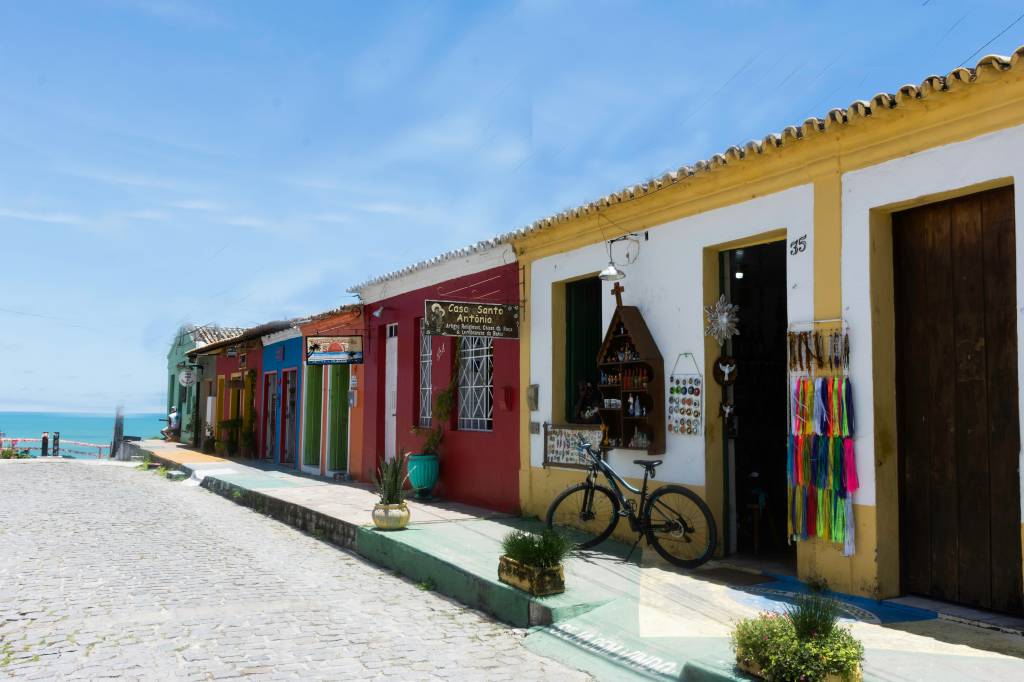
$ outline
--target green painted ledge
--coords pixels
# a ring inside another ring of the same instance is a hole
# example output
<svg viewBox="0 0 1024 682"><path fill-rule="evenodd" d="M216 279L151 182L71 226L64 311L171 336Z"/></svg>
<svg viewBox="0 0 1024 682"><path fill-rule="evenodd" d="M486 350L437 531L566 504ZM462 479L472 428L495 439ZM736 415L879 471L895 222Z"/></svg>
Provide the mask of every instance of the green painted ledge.
<svg viewBox="0 0 1024 682"><path fill-rule="evenodd" d="M499 582L497 578L498 557L501 553L500 539L510 529L524 525L517 518L504 521L477 519L465 521L441 523L413 524L401 531L380 531L374 528L360 528L356 540L356 551L369 560L398 572L418 582L432 582L436 590L470 606L483 610L504 621L519 627L547 624L574 617L607 603L613 596L598 591L591 586L574 586L569 584L565 593L541 598L535 597Z"/></svg>

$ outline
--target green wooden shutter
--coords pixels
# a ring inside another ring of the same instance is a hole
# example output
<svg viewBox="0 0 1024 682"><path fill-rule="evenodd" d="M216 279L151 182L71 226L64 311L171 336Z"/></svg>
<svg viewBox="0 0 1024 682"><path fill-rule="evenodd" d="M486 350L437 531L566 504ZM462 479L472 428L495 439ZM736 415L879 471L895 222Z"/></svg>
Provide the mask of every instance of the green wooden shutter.
<svg viewBox="0 0 1024 682"><path fill-rule="evenodd" d="M566 324L565 337L566 341L565 384L565 411L566 421L572 422L574 418L573 412L578 396L578 382L582 380L592 380L596 385L598 378L597 357L603 338L601 311L601 280L595 277L565 284L566 307Z"/></svg>
<svg viewBox="0 0 1024 682"><path fill-rule="evenodd" d="M347 469L348 424L348 399L349 373L350 369L348 365L333 365L330 369L329 410L329 425L330 441L328 447L329 454L328 467L334 471L343 471Z"/></svg>
<svg viewBox="0 0 1024 682"><path fill-rule="evenodd" d="M307 466L319 466L320 460L322 403L322 386L323 380L322 367L318 365L307 366L304 392L306 397L304 411L304 420L305 426L303 456L303 464Z"/></svg>

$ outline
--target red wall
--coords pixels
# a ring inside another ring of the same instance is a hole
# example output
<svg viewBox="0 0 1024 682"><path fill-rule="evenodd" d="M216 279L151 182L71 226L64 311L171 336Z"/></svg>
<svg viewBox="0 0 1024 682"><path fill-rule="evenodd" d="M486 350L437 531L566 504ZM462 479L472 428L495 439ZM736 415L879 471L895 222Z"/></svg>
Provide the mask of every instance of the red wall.
<svg viewBox="0 0 1024 682"><path fill-rule="evenodd" d="M517 264L512 264L455 279L366 305L367 336L364 361L366 382L362 461L365 481L384 454L384 396L386 325L398 322L397 452L418 451L423 437L411 432L418 420L419 320L423 316L425 299L476 301L495 303L519 303L520 299ZM435 494L445 499L512 513L519 510L519 340L495 339L493 365L494 407L492 432L459 431L455 429L457 408L441 448L441 475ZM432 337L433 361L432 384L435 394L447 386L451 378L453 337ZM382 307L380 318L368 314Z"/></svg>
<svg viewBox="0 0 1024 682"><path fill-rule="evenodd" d="M233 373L241 373L243 378L250 369L256 372L255 392L255 422L257 430L257 452L262 452L262 420L263 398L262 359L262 341L258 338L239 346L239 354L246 353L246 367L243 371L239 367L240 357L229 358L225 352L221 352L216 358L216 371L218 376L224 376L227 382ZM218 396L221 406L224 420L229 418L230 405L229 400L230 390L225 388L223 394Z"/></svg>

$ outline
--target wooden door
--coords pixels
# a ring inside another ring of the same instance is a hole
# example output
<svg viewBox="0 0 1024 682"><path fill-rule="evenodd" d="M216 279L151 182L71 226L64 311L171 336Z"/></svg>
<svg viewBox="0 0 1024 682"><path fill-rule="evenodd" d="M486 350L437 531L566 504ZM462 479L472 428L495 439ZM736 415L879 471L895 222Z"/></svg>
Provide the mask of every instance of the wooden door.
<svg viewBox="0 0 1024 682"><path fill-rule="evenodd" d="M1022 609L1021 543L1018 456L1020 451L1017 367L1015 245L1012 190L1009 186L894 214L894 277L896 300L897 401L899 440L901 569L903 591L998 611L1020 613Z"/></svg>
<svg viewBox="0 0 1024 682"><path fill-rule="evenodd" d="M332 472L343 472L348 470L348 449L349 415L348 394L350 369L348 365L331 365L329 375L328 403L329 407L328 427L329 439L327 451L327 471Z"/></svg>
<svg viewBox="0 0 1024 682"><path fill-rule="evenodd" d="M262 458L274 461L275 455L275 447L277 439L277 407L278 403L277 382L277 373L269 373L264 376L263 405L263 422L264 420L262 439L263 447Z"/></svg>
<svg viewBox="0 0 1024 682"><path fill-rule="evenodd" d="M309 365L306 369L306 376L303 388L305 396L305 403L303 409L304 422L302 466L311 473L320 473L321 456L323 365Z"/></svg>
<svg viewBox="0 0 1024 682"><path fill-rule="evenodd" d="M282 422L280 452L280 463L298 465L294 457L296 441L297 382L297 370L284 370L282 374L281 399Z"/></svg>
<svg viewBox="0 0 1024 682"><path fill-rule="evenodd" d="M396 458L397 446L397 394L398 372L398 324L388 324L387 331L385 362L384 451L385 459L390 460Z"/></svg>

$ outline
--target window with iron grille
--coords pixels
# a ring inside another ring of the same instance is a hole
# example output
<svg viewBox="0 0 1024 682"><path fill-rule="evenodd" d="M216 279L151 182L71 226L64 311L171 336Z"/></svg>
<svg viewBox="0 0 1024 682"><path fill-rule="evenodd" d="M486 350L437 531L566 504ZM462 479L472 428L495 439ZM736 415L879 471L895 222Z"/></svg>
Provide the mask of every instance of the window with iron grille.
<svg viewBox="0 0 1024 682"><path fill-rule="evenodd" d="M489 337L460 337L460 351L458 373L458 426L459 430L482 431L491 431L493 426L493 340Z"/></svg>
<svg viewBox="0 0 1024 682"><path fill-rule="evenodd" d="M432 410L432 346L431 341L432 337L426 334L424 321L420 319L419 388L419 426L428 428L431 426Z"/></svg>

